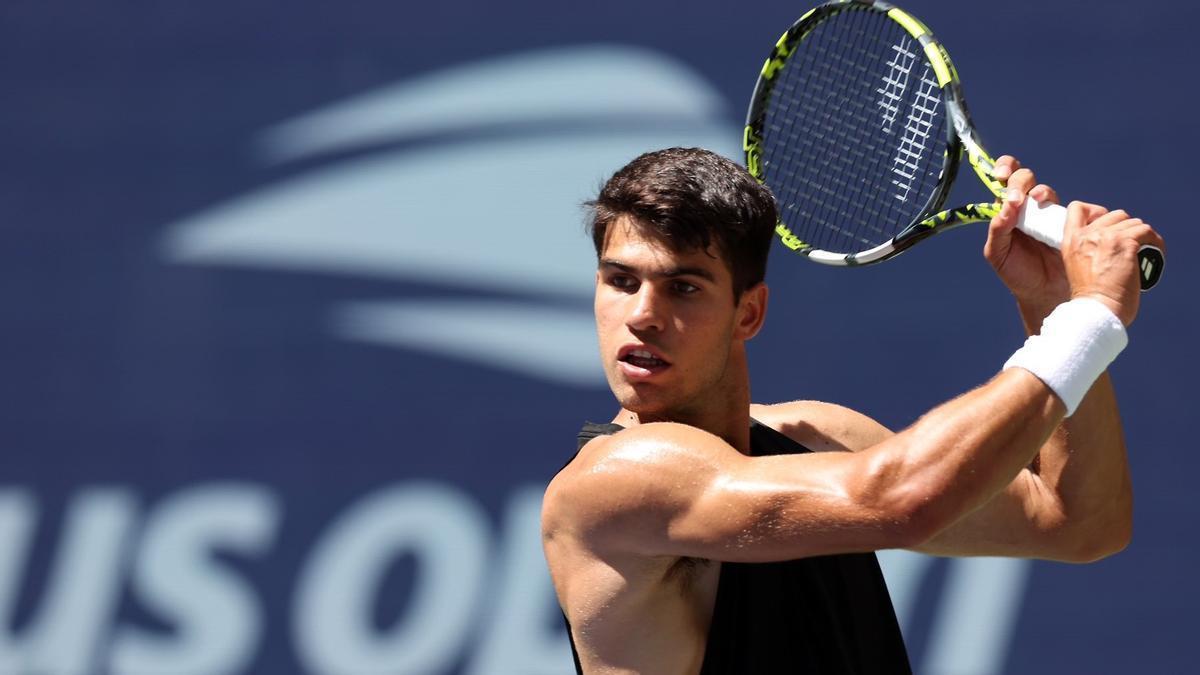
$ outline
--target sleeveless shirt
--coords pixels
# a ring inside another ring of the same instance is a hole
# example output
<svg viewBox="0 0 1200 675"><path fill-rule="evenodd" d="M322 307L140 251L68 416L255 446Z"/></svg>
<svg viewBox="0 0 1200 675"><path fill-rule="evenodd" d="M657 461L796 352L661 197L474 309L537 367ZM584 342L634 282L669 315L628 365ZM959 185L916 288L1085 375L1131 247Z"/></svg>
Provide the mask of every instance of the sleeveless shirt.
<svg viewBox="0 0 1200 675"><path fill-rule="evenodd" d="M721 567L701 675L850 674L912 674L908 658L888 591L874 552L811 557L774 563L746 563L720 562ZM751 456L805 453L812 451L780 433L752 419ZM619 425L586 423L578 436L578 449L596 436L616 433L624 428ZM567 626L577 673L583 673L568 622Z"/></svg>

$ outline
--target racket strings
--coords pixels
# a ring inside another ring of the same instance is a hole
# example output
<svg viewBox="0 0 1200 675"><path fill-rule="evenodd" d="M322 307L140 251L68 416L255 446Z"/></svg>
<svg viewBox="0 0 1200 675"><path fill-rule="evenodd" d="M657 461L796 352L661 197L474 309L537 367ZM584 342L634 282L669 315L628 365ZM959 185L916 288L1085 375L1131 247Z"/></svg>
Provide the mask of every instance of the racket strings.
<svg viewBox="0 0 1200 675"><path fill-rule="evenodd" d="M827 105L821 123L836 130L841 162L832 161L838 154L829 154L821 166L823 179L836 186L845 203L835 214L825 213L826 227L819 233L827 235L831 232L849 234L861 244L870 244L887 238L886 232L876 224L887 217L869 200L855 199L858 189L849 185L862 185L867 176L878 175L882 158L878 149L869 145L871 161L863 161L856 141L864 140L850 135L856 127L871 123L866 106L867 97L852 95L848 88L854 79L846 76L846 67L857 69L859 75L869 70L864 64L846 58L847 54L879 52L879 44L862 45L863 38L878 44L878 36L863 29L865 23L869 28L870 16L860 13L851 21L841 21L840 27L852 36L848 39L828 31L825 35L832 49L821 41L811 42L813 60L809 62L808 74L817 74L816 82L809 76L798 83L797 88L803 91L818 90L823 87L836 93L841 103L855 103L850 112L857 125L838 123L833 112L846 113ZM842 218L846 222L858 225L851 231L834 223L833 217ZM838 170L856 169L848 182L838 175ZM829 139L826 133L811 130L811 137L819 141ZM900 109L895 100L899 97L893 93L891 108ZM827 248L829 242L819 242ZM815 181L808 180L810 187Z"/></svg>
<svg viewBox="0 0 1200 675"><path fill-rule="evenodd" d="M825 228L811 232L821 236L817 242L807 235L806 240L824 249L835 235L869 243L857 230L841 226L858 222L851 213L864 204L854 198L857 191L855 177L847 173L844 164L850 159L850 166L865 165L873 155L856 146L848 136L846 125L837 124L836 117L848 113L865 122L862 103L849 95L847 78L838 78L840 70L848 68L866 69L837 51L827 49L827 43L847 42L860 50L858 42L871 36L860 26L860 21L840 23L842 36L830 31L810 36L800 62L792 61L788 66L796 65L777 84L776 101L790 101L793 106L790 110L781 106L772 108L775 118L785 120L782 126L768 119L768 128L781 132L778 143L769 143L766 154L768 166L779 169L767 173L794 182L795 193L805 199L782 198L783 210L792 212L799 217L784 222L805 222L817 220L826 224ZM858 103L853 110L838 110L838 102ZM797 92L817 92L825 96L802 96ZM825 152L833 146L838 152Z"/></svg>
<svg viewBox="0 0 1200 675"><path fill-rule="evenodd" d="M811 28L776 79L767 104L762 139L765 177L780 203L781 219L799 237L814 247L830 251L855 252L884 243L919 217L939 184L946 144L946 117L939 87L919 42L887 17L874 11L847 9Z"/></svg>
<svg viewBox="0 0 1200 675"><path fill-rule="evenodd" d="M821 165L822 177L833 185L844 203L834 214L828 213L829 203L819 195L814 196L818 206L826 207L825 219L826 227L817 234L837 233L856 238L860 246L887 238L884 231L875 224L886 217L868 201L851 199L856 191L850 184L862 184L862 179L873 171L878 174L880 153L871 147L873 161L867 162L848 132L852 126L835 123L832 106L826 105L821 121L825 127L838 131L836 140L845 165L859 169L849 183L838 175L832 153ZM797 81L796 88L806 91L822 88L836 92L842 102L857 103L852 112L859 126L868 122L865 97L848 95L847 86L853 80L845 77L843 72L848 66L864 73L868 69L862 64L845 58L845 54L878 52L878 46L860 44L864 38L877 42L878 38L862 28L869 20L860 13L853 22L841 21L840 27L851 34L850 39L827 32L824 36L831 44L845 48L842 52L832 51L821 41L810 42L811 52L803 70L809 76ZM832 140L822 131L809 129L810 137L819 142ZM839 226L831 217L859 225L852 231ZM816 113L814 106L801 106L810 116ZM804 180L810 189L817 184L813 180ZM893 108L899 109L894 100L897 96L892 94ZM828 242L822 241L817 244L828 248ZM896 80L892 78L894 88Z"/></svg>
<svg viewBox="0 0 1200 675"><path fill-rule="evenodd" d="M827 248L835 235L856 240L858 247L870 242L857 227L848 227L863 222L851 213L865 205L856 198L856 177L847 172L848 168L867 165L873 153L866 153L847 136L847 125L836 123L836 117L850 115L865 123L863 105L839 111L839 103L856 102L848 95L848 78L839 78L837 68L856 65L850 60L831 58L823 42L813 38L831 38L831 33L813 35L794 77L788 77L778 84L781 96L795 103L795 109L782 116L793 123L788 127L789 135L778 145L773 145L767 159L775 159L781 171L776 176L795 181L796 193L804 199L784 198L787 210L800 209L800 222L816 221L825 223L825 227L806 235L806 239L818 247ZM827 94L821 100L800 96L796 92L821 92ZM867 35L864 31L852 29L850 39L860 39ZM794 123L803 120L798 131ZM815 242L812 233L820 236ZM873 216L883 217L876 211Z"/></svg>
<svg viewBox="0 0 1200 675"><path fill-rule="evenodd" d="M822 55L837 54L840 61L853 67L862 78L870 75L870 70L865 63L847 58L845 54L879 54L880 47L879 35L872 31L874 15L866 12L857 12L851 17L853 22L843 22L855 37L848 43L841 41L833 41L833 50L816 45ZM870 140L850 136L855 127L848 125L838 125L842 138L842 147L848 149L851 156L847 158L851 174L851 184L857 186L865 185L871 176L878 175L881 154ZM869 247L892 236L884 227L888 214L882 213L871 200L863 200L855 193L850 213L842 214L849 223L858 223L859 227L854 230L854 238ZM854 95L850 88L851 77L840 77L842 100L854 103L855 120L865 124L873 110L867 106L868 98ZM838 231L842 228L829 225L824 229ZM838 49L842 44L848 47L844 54ZM857 153L863 156L856 161L852 156Z"/></svg>

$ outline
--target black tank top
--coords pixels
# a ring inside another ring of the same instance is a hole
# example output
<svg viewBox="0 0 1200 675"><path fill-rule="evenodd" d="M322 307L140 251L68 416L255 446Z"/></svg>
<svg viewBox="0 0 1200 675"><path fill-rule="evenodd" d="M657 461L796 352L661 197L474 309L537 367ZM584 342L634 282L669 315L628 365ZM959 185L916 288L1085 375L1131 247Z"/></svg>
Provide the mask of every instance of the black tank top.
<svg viewBox="0 0 1200 675"><path fill-rule="evenodd" d="M912 673L895 614L880 568L873 552L813 557L774 563L722 563L701 675L850 674L901 674ZM757 421L751 421L751 456L805 453L811 450ZM596 436L616 433L624 428L618 425L586 423L578 436L578 449ZM583 673L572 636L571 643L577 673Z"/></svg>

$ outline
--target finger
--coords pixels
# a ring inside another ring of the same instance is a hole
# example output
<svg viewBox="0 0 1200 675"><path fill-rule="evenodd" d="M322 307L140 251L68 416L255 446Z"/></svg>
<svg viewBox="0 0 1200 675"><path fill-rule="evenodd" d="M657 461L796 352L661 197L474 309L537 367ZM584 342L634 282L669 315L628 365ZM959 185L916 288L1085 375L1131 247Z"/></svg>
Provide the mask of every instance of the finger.
<svg viewBox="0 0 1200 675"><path fill-rule="evenodd" d="M995 161L993 168L993 175L1001 184L1005 184L1008 179L1014 172L1020 168L1020 163L1016 158L1010 155L1003 155Z"/></svg>
<svg viewBox="0 0 1200 675"><path fill-rule="evenodd" d="M1004 197L1004 201L1013 203L1018 206L1023 202L1027 193L1037 184L1035 175L1030 169L1023 168L1015 171L1009 178L1007 182L1007 189Z"/></svg>
<svg viewBox="0 0 1200 675"><path fill-rule="evenodd" d="M1156 231L1148 225L1149 232L1140 232L1137 237L1139 244L1148 244L1156 247L1162 252L1165 258L1167 250L1165 243L1165 239Z"/></svg>
<svg viewBox="0 0 1200 675"><path fill-rule="evenodd" d="M1101 205L1084 202L1075 200L1068 205L1068 213L1072 205L1078 204L1082 217L1081 226L1085 226L1110 213L1107 208Z"/></svg>
<svg viewBox="0 0 1200 675"><path fill-rule="evenodd" d="M1131 217L1124 209L1119 209L1112 211L1108 211L1098 212L1088 223L1088 227L1099 228L1107 228L1115 226L1124 221L1132 219Z"/></svg>
<svg viewBox="0 0 1200 675"><path fill-rule="evenodd" d="M1039 184L1029 191L1029 196L1040 203L1048 203L1059 204L1059 198L1056 191L1046 184Z"/></svg>
<svg viewBox="0 0 1200 675"><path fill-rule="evenodd" d="M1113 232L1123 235L1134 236L1130 233L1148 226L1141 218L1134 217L1129 217L1112 224L1110 227Z"/></svg>
<svg viewBox="0 0 1200 675"><path fill-rule="evenodd" d="M1008 230L1015 228L1019 219L1020 209L1018 205L1008 201L1002 201L996 216L989 222L989 229Z"/></svg>
<svg viewBox="0 0 1200 675"><path fill-rule="evenodd" d="M1118 224L1114 229L1119 236L1136 242L1135 250L1144 245L1151 245L1157 247L1165 253L1165 240L1150 225L1137 218L1132 218Z"/></svg>
<svg viewBox="0 0 1200 675"><path fill-rule="evenodd" d="M1073 240L1080 231L1094 221L1105 216L1108 212L1105 207L1075 200L1069 203L1067 209L1067 218L1064 227L1063 241L1064 245Z"/></svg>
<svg viewBox="0 0 1200 675"><path fill-rule="evenodd" d="M1009 202L1002 202L997 215L990 220L988 236L984 246L983 253L986 259L996 265L1006 257L1012 243L1013 234L1018 218L1018 208Z"/></svg>

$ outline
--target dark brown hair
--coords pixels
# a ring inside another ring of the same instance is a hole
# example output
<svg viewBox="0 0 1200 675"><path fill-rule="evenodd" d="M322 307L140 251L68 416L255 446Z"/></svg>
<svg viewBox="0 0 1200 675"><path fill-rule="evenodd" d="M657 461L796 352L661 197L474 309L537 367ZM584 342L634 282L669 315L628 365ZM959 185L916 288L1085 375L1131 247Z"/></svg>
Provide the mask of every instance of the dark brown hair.
<svg viewBox="0 0 1200 675"><path fill-rule="evenodd" d="M768 254L777 218L775 201L768 188L760 184L741 166L710 151L697 148L670 148L641 155L619 170L605 183L596 199L585 203L592 211L589 227L598 257L602 252L608 227L622 216L628 216L647 233L666 244L673 251L707 250L713 244L731 272L735 302L748 289L764 279Z"/></svg>

